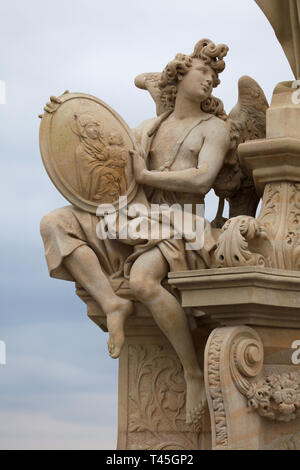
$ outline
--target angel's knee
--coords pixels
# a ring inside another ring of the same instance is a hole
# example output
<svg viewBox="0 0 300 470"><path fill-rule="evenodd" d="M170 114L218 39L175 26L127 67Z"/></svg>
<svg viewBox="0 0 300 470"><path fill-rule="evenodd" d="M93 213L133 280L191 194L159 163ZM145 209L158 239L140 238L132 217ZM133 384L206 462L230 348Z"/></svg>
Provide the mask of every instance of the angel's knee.
<svg viewBox="0 0 300 470"><path fill-rule="evenodd" d="M144 302L148 302L152 300L157 294L160 287L160 282L155 279L151 278L147 276L142 276L138 274L133 274L130 278L130 288L132 293L137 300Z"/></svg>

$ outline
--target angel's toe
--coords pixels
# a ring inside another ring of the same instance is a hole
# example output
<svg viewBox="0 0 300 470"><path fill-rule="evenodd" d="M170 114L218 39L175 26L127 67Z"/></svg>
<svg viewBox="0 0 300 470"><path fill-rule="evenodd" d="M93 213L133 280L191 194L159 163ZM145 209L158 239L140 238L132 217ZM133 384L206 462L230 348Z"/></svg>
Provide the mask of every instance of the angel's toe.
<svg viewBox="0 0 300 470"><path fill-rule="evenodd" d="M115 347L114 345L111 341L109 341L107 342L108 350L111 356L114 352Z"/></svg>

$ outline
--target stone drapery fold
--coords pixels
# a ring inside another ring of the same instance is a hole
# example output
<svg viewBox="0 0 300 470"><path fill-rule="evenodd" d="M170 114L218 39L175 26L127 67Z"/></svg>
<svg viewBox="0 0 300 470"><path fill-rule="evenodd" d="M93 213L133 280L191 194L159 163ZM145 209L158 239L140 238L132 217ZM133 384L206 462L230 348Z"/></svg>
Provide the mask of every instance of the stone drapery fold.
<svg viewBox="0 0 300 470"><path fill-rule="evenodd" d="M295 78L300 79L300 0L255 0L266 16L271 24L289 62L295 76Z"/></svg>

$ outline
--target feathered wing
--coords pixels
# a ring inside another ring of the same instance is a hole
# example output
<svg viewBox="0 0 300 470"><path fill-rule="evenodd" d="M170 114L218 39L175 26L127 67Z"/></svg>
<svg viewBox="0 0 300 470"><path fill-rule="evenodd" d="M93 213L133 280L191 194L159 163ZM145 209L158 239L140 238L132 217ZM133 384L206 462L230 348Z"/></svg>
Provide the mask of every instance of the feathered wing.
<svg viewBox="0 0 300 470"><path fill-rule="evenodd" d="M221 200L227 199L229 203L229 217L232 218L241 215L255 216L259 200L255 188L253 179L245 174L240 164L237 151L239 144L249 140L262 139L266 137L266 112L269 106L262 88L251 77L245 76L239 80L238 87L239 93L238 102L229 115L229 120L233 143L233 147L229 152L226 157L224 165L216 180L214 187L215 193L219 196ZM219 226L222 221L219 214ZM218 225L217 219L215 225Z"/></svg>
<svg viewBox="0 0 300 470"><path fill-rule="evenodd" d="M138 75L135 79L135 85L139 88L148 91L152 97L156 105L156 111L158 117L165 112L166 112L172 109L163 103L161 99L161 91L158 85L161 78L161 73L145 73Z"/></svg>

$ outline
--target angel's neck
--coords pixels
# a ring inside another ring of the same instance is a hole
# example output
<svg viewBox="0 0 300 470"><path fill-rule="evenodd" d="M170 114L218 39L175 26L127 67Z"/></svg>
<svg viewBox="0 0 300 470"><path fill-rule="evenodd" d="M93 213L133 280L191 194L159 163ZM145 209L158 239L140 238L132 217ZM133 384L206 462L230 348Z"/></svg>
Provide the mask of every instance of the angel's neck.
<svg viewBox="0 0 300 470"><path fill-rule="evenodd" d="M173 118L176 119L181 120L189 118L196 118L204 116L206 116L206 113L201 110L200 104L194 101L189 100L185 97L180 94L178 94L176 98L176 100L173 114Z"/></svg>

